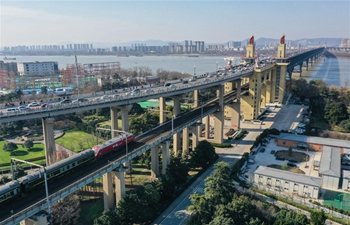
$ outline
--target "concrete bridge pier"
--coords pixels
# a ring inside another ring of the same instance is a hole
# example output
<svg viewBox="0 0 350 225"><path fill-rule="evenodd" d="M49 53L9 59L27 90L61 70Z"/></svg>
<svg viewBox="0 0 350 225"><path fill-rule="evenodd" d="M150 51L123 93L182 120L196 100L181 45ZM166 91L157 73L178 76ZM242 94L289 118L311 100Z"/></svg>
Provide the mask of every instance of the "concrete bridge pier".
<svg viewBox="0 0 350 225"><path fill-rule="evenodd" d="M219 111L214 113L214 141L221 144L223 143L223 139L224 117L224 107L223 103L224 89L224 85L221 85L217 87L217 96L219 99L219 104L220 108Z"/></svg>
<svg viewBox="0 0 350 225"><path fill-rule="evenodd" d="M125 105L127 106L123 106L119 107L121 112L122 122L122 130L126 132L129 132L129 116L128 114L132 107L132 105Z"/></svg>
<svg viewBox="0 0 350 225"><path fill-rule="evenodd" d="M179 132L173 135L173 148L175 156L177 156L179 150L180 152L181 148L181 132ZM180 102L180 96L173 96L172 99L173 97L174 106L173 111L173 115L175 118L181 113Z"/></svg>
<svg viewBox="0 0 350 225"><path fill-rule="evenodd" d="M159 145L158 145L151 147L151 179L152 181L156 180L159 176Z"/></svg>
<svg viewBox="0 0 350 225"><path fill-rule="evenodd" d="M166 141L160 144L162 149L162 173L163 175L166 174L166 170L167 168L170 163L169 145L170 144L169 141Z"/></svg>
<svg viewBox="0 0 350 225"><path fill-rule="evenodd" d="M111 137L114 138L118 135L115 134L117 133L112 130L119 130L118 123L118 113L119 109L116 107L110 107L111 119Z"/></svg>
<svg viewBox="0 0 350 225"><path fill-rule="evenodd" d="M261 102L261 71L259 71L255 70L253 74L249 77L250 82L249 83L249 89L248 94L245 95L241 97L241 108L244 114L244 119L247 120L252 120L256 119L259 115Z"/></svg>
<svg viewBox="0 0 350 225"><path fill-rule="evenodd" d="M103 175L103 185L104 205L104 209L106 210L115 208L116 206L122 198L126 196L125 187L125 175L124 175L128 168L122 166L114 170ZM113 183L113 178L114 176L115 186L115 192L116 196L114 202Z"/></svg>
<svg viewBox="0 0 350 225"><path fill-rule="evenodd" d="M53 126L54 118L50 117L45 117L47 118L42 118L43 133L44 139L45 150L46 160L46 166L48 166L54 164L57 160L56 149L54 135Z"/></svg>
<svg viewBox="0 0 350 225"><path fill-rule="evenodd" d="M209 115L205 117L204 118L205 130L204 139L208 140L209 139L210 125L210 117Z"/></svg>
<svg viewBox="0 0 350 225"><path fill-rule="evenodd" d="M201 132L201 125L195 124L191 127L192 137L192 151L194 151L194 150L198 145L199 136L199 132Z"/></svg>
<svg viewBox="0 0 350 225"><path fill-rule="evenodd" d="M165 99L164 97L160 97L159 100L160 111L159 114L159 123L162 124L166 121L166 113L164 112L166 109L166 104Z"/></svg>
<svg viewBox="0 0 350 225"><path fill-rule="evenodd" d="M242 81L240 80L238 80L233 82L227 83L225 85L225 92L229 92L230 88L231 90L236 89L236 98L231 105L226 105L225 108L225 118L231 118L231 125L233 129L238 130L240 127L240 121L241 119L240 110L241 112L240 107L241 102L240 101L241 89L241 85Z"/></svg>
<svg viewBox="0 0 350 225"><path fill-rule="evenodd" d="M189 154L189 128L187 127L183 129L182 134L182 156L185 156Z"/></svg>
<svg viewBox="0 0 350 225"><path fill-rule="evenodd" d="M266 89L267 83L268 73L267 71L262 73L261 90L261 103L260 107L263 108L267 107L266 106L266 91L267 87Z"/></svg>

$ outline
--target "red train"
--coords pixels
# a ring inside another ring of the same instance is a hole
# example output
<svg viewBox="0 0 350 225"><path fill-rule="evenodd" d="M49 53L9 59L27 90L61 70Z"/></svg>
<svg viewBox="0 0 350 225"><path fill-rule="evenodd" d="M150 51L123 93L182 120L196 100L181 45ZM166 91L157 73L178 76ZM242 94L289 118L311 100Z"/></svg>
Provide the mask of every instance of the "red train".
<svg viewBox="0 0 350 225"><path fill-rule="evenodd" d="M125 145L126 145L126 137L125 135L121 135L107 141L102 144L94 146L92 149L94 152L96 158L99 158L109 153L114 150L117 150ZM127 142L129 143L133 141L135 137L133 134L129 133L127 133Z"/></svg>

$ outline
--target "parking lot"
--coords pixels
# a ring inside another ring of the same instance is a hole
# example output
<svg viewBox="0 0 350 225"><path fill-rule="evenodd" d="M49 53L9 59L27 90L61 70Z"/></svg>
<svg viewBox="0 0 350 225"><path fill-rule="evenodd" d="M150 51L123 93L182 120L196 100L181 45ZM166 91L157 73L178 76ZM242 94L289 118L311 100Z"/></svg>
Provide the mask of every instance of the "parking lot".
<svg viewBox="0 0 350 225"><path fill-rule="evenodd" d="M256 153L254 163L249 163L247 167L245 175L247 175L249 180L252 181L253 177L252 175L259 165L260 166L265 166L273 164L279 165L283 165L287 163L289 161L276 160L275 155L270 153L272 150L276 151L276 152L280 150L288 150L288 148L277 146L276 139L272 138L265 148L265 152L260 152L261 147ZM298 152L307 153L310 157L308 162L305 162L295 163L297 167L301 170L305 172L305 175L314 176L314 177L318 177L318 171L314 170L313 167L314 159L316 155L320 155L322 153L311 151L307 152L302 150L293 149L293 152Z"/></svg>

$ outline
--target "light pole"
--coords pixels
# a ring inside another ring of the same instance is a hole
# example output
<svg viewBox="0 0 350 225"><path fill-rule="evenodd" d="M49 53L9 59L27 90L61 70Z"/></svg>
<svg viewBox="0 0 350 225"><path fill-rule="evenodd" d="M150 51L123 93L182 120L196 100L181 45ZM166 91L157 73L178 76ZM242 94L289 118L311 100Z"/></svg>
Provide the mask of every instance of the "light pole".
<svg viewBox="0 0 350 225"><path fill-rule="evenodd" d="M196 76L196 66L194 64L194 76Z"/></svg>
<svg viewBox="0 0 350 225"><path fill-rule="evenodd" d="M13 166L13 161L17 161L25 163L36 166L43 169L44 171L44 177L45 187L46 197L47 205L49 216L51 215L50 203L49 199L48 186L47 179L46 168L43 166L30 162L27 161L14 158L11 158L11 166L12 180L14 180L14 172L12 164ZM41 174L39 171L39 176L41 176ZM11 209L11 213L13 214L13 212Z"/></svg>
<svg viewBox="0 0 350 225"><path fill-rule="evenodd" d="M216 62L216 73L218 70L218 62Z"/></svg>

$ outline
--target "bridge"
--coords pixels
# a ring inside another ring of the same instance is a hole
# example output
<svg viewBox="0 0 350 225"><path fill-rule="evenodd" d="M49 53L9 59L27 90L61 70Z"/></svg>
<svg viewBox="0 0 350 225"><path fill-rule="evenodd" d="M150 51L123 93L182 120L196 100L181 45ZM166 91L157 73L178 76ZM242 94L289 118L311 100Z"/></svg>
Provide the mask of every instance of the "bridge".
<svg viewBox="0 0 350 225"><path fill-rule="evenodd" d="M128 114L131 104L155 98L159 99L160 107L160 125L137 137L134 142L129 144L129 151L127 155L123 149L108 158L98 160L87 168L65 175L65 179L61 179L51 182L49 188L49 202L53 203L70 194L99 177L103 176L104 202L105 209L113 208L117 202L125 195L124 175L125 171L121 164L129 161L138 155L150 149L152 153L152 168L151 177L154 179L160 175L157 158L158 150L162 149L163 159L162 173L165 173L165 169L169 162L169 140L173 138L173 148L174 152L182 151L182 154L188 154L189 150L188 142L189 132L192 133L193 150L196 146L201 132L201 126L196 122L204 118L206 127L204 138L209 139L209 115L214 115L214 142L222 143L223 137L223 126L224 118L231 118L232 127L239 130L241 119L250 120L257 119L263 108L270 103L282 103L285 96L286 75L289 73L287 68L292 68L304 61L316 61L323 52L323 48L314 49L294 55L288 58L285 53L284 35L278 48L278 53L275 62L261 64L256 60L254 38L247 44L247 53L244 59L251 67L232 73L211 78L201 75L197 81L186 84L177 83L175 88L161 86L153 87L151 92L141 92L134 96L118 90L118 96L112 94L105 100L92 101L75 105L52 105L47 108L30 111L24 111L0 115L0 122L8 122L29 119L42 118L47 166L56 163L53 130L53 117L64 114L101 108L110 107L111 111L111 121L112 130L118 130L117 118L119 109L122 115L122 130L129 131ZM12 224L17 223L47 208L44 190L40 190L20 200L9 204L0 212L0 224ZM194 110L180 115L180 100L182 95L190 91L194 93ZM198 91L205 88L217 89L217 98L199 106L198 97ZM174 130L170 121L166 121L164 113L166 97L172 98L174 102ZM116 177L117 183L115 189L117 199L113 200L112 176ZM96 95L89 95L84 97L91 98L101 97L102 93Z"/></svg>

